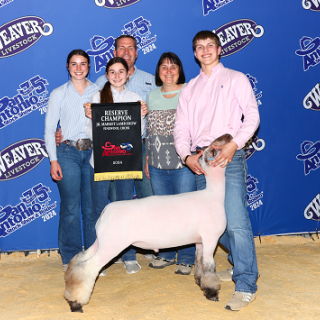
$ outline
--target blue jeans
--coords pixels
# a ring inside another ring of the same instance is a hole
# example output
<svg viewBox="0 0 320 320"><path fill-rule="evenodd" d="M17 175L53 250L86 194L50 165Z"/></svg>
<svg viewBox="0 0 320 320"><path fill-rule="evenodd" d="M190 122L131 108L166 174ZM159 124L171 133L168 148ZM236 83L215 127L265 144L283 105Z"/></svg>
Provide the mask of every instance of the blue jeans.
<svg viewBox="0 0 320 320"><path fill-rule="evenodd" d="M255 247L251 224L247 208L246 181L247 169L244 150L237 150L233 158L232 162L227 165L225 173L226 180L225 206L227 221L227 226L226 230L219 241L229 252L228 258L233 267L233 280L236 284L235 291L251 293L255 293L257 289L256 281L258 276L258 271ZM205 176L196 176L197 186L198 190L205 189L206 185Z"/></svg>
<svg viewBox="0 0 320 320"><path fill-rule="evenodd" d="M93 209L94 219L96 222L99 218L104 208L107 206L108 202L108 198L110 182L111 181L108 180L104 181L93 181L92 187L93 199Z"/></svg>
<svg viewBox="0 0 320 320"><path fill-rule="evenodd" d="M93 169L89 162L92 150L83 151L79 151L74 147L61 143L57 148L57 159L62 171L63 178L57 182L61 200L60 205L60 213L58 235L58 244L62 258L63 264L68 264L73 257L82 250L82 244L81 221L82 220L83 235L84 245L85 249L89 248L94 242L96 237L95 230L95 219L92 214L92 185ZM81 205L81 214L80 211L80 203Z"/></svg>
<svg viewBox="0 0 320 320"><path fill-rule="evenodd" d="M149 164L149 171L152 188L155 195L170 195L183 193L188 192L196 191L195 177L188 167L185 167L181 169L177 169L169 170L158 169L154 167ZM195 245L189 245L187 246L179 247L177 257L177 264L186 264L193 265L195 258ZM174 260L176 256L176 248L172 248L168 250L159 250L159 256L165 259L170 260Z"/></svg>
<svg viewBox="0 0 320 320"><path fill-rule="evenodd" d="M141 180L134 180L137 197L139 199L147 197L153 195L153 192L152 187L150 181L146 176L144 171L145 163L145 143L142 143L142 163L143 179Z"/></svg>
<svg viewBox="0 0 320 320"><path fill-rule="evenodd" d="M134 187L135 185L138 199L150 196L153 194L150 181L145 175L144 171L145 159L145 145L146 144L142 143L142 156L143 164L142 162L143 180L115 180L116 201L129 200L133 199ZM122 257L123 261L131 261L136 260L136 249L132 246L128 246L130 247L123 251L123 255Z"/></svg>

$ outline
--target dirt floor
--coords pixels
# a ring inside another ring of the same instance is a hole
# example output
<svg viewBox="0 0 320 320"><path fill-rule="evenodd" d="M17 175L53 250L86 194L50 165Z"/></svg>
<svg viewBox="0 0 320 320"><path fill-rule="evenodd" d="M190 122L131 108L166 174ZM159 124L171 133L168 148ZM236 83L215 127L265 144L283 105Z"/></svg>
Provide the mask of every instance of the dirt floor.
<svg viewBox="0 0 320 320"><path fill-rule="evenodd" d="M320 319L319 286L320 272L320 240L314 234L313 237L285 236L261 237L261 243L256 238L256 246L260 276L258 283L257 299L242 311L234 312L223 309L225 304L231 297L234 290L234 282L223 282L219 302L208 301L194 281L193 272L190 276L174 275L175 266L170 266L161 270L156 270L148 267L149 261L142 254L138 254L137 258L142 268L138 274L128 275L122 264L113 264L107 270L107 276L98 278L89 304L85 305L83 314L71 313L67 302L63 299L64 283L61 259L57 252L43 253L39 257L35 254L25 257L23 253L1 254L0 267L0 319L94 319L135 320L146 319L155 320L172 319L176 320L233 319L241 320L300 319ZM218 272L230 266L227 260L227 254L219 247L215 256Z"/></svg>

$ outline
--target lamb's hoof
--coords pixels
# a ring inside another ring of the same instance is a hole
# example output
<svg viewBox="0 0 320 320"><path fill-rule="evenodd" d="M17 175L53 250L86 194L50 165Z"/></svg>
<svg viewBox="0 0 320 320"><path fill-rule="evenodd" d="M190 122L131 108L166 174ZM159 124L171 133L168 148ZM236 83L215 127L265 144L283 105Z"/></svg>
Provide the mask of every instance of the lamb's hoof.
<svg viewBox="0 0 320 320"><path fill-rule="evenodd" d="M68 301L69 304L72 312L78 312L83 313L82 305L76 301Z"/></svg>
<svg viewBox="0 0 320 320"><path fill-rule="evenodd" d="M205 297L209 300L217 302L219 301L218 296L218 291L214 289L205 289L204 292Z"/></svg>

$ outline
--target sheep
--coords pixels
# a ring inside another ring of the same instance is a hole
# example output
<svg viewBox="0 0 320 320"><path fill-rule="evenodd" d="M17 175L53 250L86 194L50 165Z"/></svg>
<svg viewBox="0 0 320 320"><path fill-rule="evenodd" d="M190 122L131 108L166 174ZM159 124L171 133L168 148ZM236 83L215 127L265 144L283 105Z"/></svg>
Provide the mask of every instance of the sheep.
<svg viewBox="0 0 320 320"><path fill-rule="evenodd" d="M194 275L196 282L203 291L207 299L218 302L218 293L220 289L220 281L215 272L215 264L213 256L218 241L226 227L226 220L224 204L225 198L225 168L212 166L212 160L220 151L213 148L214 145L222 145L231 141L233 136L226 134L213 141L204 152L199 162L207 174L206 179L207 186L205 190L198 191L176 195L162 196L153 196L146 198L134 200L114 202L106 206L96 224L96 230L97 238L94 244L87 250L76 255L70 262L65 274L65 281L66 285L64 297L68 302L72 312L83 312L82 306L88 303L97 277L101 268L126 248L131 245L157 252L162 248L176 247L196 243L195 271Z"/></svg>

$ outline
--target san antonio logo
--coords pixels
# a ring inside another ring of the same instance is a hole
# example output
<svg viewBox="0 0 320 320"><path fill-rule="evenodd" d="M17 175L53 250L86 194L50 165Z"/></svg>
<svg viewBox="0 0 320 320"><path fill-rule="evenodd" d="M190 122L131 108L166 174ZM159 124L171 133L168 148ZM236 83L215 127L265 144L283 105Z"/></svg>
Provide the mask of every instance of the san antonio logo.
<svg viewBox="0 0 320 320"><path fill-rule="evenodd" d="M250 83L256 99L258 106L262 104L261 100L260 100L262 97L262 91L258 92L258 90L256 84L258 83L257 78L254 77L249 74L246 74L247 77Z"/></svg>
<svg viewBox="0 0 320 320"><path fill-rule="evenodd" d="M107 142L106 141L105 146L100 147L104 150L102 156L111 156L128 155L132 155L132 153L133 145L130 143L123 143L119 146L113 145L109 142Z"/></svg>
<svg viewBox="0 0 320 320"><path fill-rule="evenodd" d="M47 80L37 75L23 82L19 85L19 89L17 89L18 94L10 98L7 96L0 98L0 129L2 129L18 120L23 117L36 110L40 110L41 114L45 114L47 110L47 105L49 98L47 97L48 93L47 86L49 84Z"/></svg>
<svg viewBox="0 0 320 320"><path fill-rule="evenodd" d="M310 37L304 36L304 37L300 39L300 49L296 50L295 54L302 57L303 63L303 70L306 71L311 67L313 67L320 63L320 38L316 36L315 40Z"/></svg>
<svg viewBox="0 0 320 320"><path fill-rule="evenodd" d="M15 0L0 0L0 8L1 8L10 3L14 1Z"/></svg>
<svg viewBox="0 0 320 320"><path fill-rule="evenodd" d="M315 143L314 143L310 141L305 141L300 145L301 151L302 153L297 155L296 158L304 163L304 172L305 176L309 174L311 172L309 171L314 171L320 167L320 140Z"/></svg>
<svg viewBox="0 0 320 320"><path fill-rule="evenodd" d="M141 0L95 0L95 4L100 7L105 7L111 9L116 9L126 7L134 4L140 1Z"/></svg>
<svg viewBox="0 0 320 320"><path fill-rule="evenodd" d="M49 194L51 192L50 188L40 183L22 193L22 197L20 197L20 202L14 205L10 204L6 205L4 208L0 206L0 238L5 237L28 224L36 219L40 217L48 214L48 217L55 216L56 214L54 210L57 205L56 201L50 204L51 200Z"/></svg>
<svg viewBox="0 0 320 320"><path fill-rule="evenodd" d="M249 206L251 210L252 211L263 205L263 203L261 199L263 198L263 191L259 193L258 190L259 192L257 185L259 183L258 179L254 177L249 174L248 176L247 174L247 206Z"/></svg>
<svg viewBox="0 0 320 320"><path fill-rule="evenodd" d="M246 160L247 160L252 157L255 152L264 150L265 146L266 145L264 140L260 138L255 134L246 144L244 148L245 152L245 156Z"/></svg>
<svg viewBox="0 0 320 320"><path fill-rule="evenodd" d="M141 50L145 54L146 54L156 49L155 43L157 35L151 36L150 28L151 24L149 20L146 20L141 16L125 24L121 33L133 36L137 41L137 50ZM91 49L86 51L89 55L94 57L95 68L95 72L98 73L101 69L105 67L109 60L113 58L113 54L115 38L111 36L104 38L103 36L95 35L90 40Z"/></svg>
<svg viewBox="0 0 320 320"><path fill-rule="evenodd" d="M234 0L202 0L203 11L203 15L205 16L211 11L215 11L220 8L228 4Z"/></svg>
<svg viewBox="0 0 320 320"><path fill-rule="evenodd" d="M260 25L253 21L248 19L240 19L228 23L222 26L217 29L212 31L219 37L222 49L221 53L221 57L225 57L233 54L241 50L249 44L252 40L256 38L260 38L264 33L264 28Z"/></svg>

